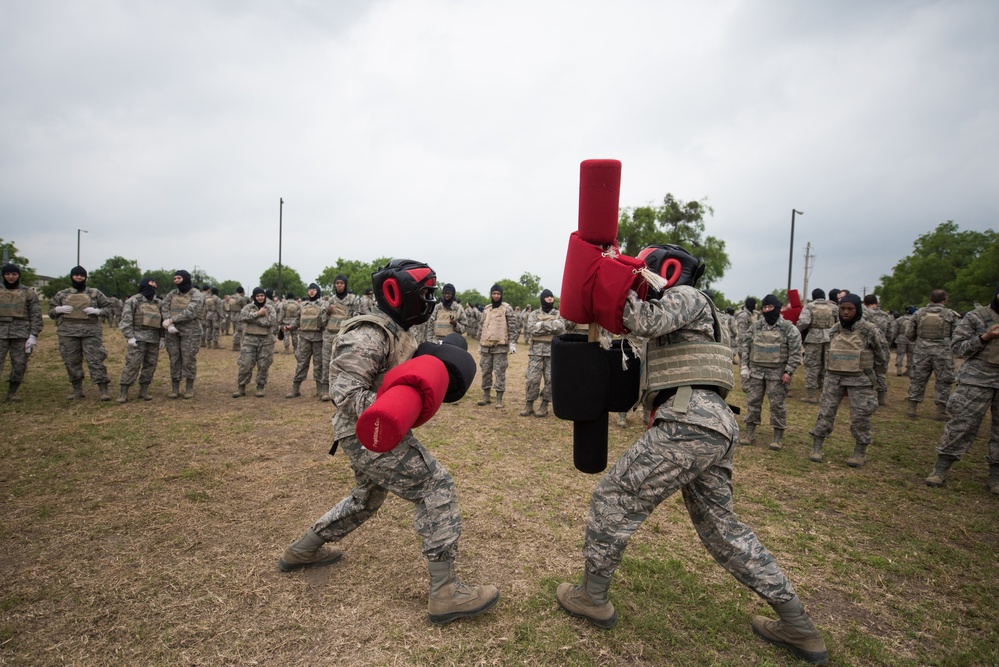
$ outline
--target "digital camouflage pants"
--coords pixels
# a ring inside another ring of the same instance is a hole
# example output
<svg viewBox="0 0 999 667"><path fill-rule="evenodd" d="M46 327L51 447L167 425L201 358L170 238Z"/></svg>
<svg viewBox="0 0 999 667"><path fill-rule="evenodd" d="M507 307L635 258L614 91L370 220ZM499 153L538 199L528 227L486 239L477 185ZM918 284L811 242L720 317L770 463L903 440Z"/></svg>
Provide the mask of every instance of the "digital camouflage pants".
<svg viewBox="0 0 999 667"><path fill-rule="evenodd" d="M481 386L483 390L494 389L498 392L505 392L506 373L508 366L508 349L504 346L501 352L491 352L492 348L480 348L480 361L479 365L481 377Z"/></svg>
<svg viewBox="0 0 999 667"><path fill-rule="evenodd" d="M780 379L765 379L751 377L743 383L743 389L746 395L747 409L746 424L760 424L764 394L768 398L770 405L770 423L773 428L785 430L787 422L785 401L788 391L788 385L783 384Z"/></svg>
<svg viewBox="0 0 999 667"><path fill-rule="evenodd" d="M22 382L26 371L29 355L25 352L25 346L27 338L20 339L16 338L4 338L0 340L0 375L2 375L6 360L9 356L11 363L11 371L9 377L9 382L17 384Z"/></svg>
<svg viewBox="0 0 999 667"><path fill-rule="evenodd" d="M64 362L71 384L84 380L83 362L86 361L92 383L99 385L108 383L108 375L104 360L108 357L100 336L77 337L73 336L58 336L59 352Z"/></svg>
<svg viewBox="0 0 999 667"><path fill-rule="evenodd" d="M835 419L840 404L845 394L848 399L850 414L850 432L857 444L868 445L872 442L871 417L876 411L878 406L877 393L873 386L843 386L839 376L827 373L823 385L823 389L819 402L819 410L815 426L810 430L811 435L826 438L832 433Z"/></svg>
<svg viewBox="0 0 999 667"><path fill-rule="evenodd" d="M200 325L195 329L180 330L178 334L167 333L165 337L165 345L170 364L170 374L172 382L183 379L196 380L197 368L196 357L200 349L201 337L201 329Z"/></svg>
<svg viewBox="0 0 999 667"><path fill-rule="evenodd" d="M536 401L539 396L545 401L551 401L551 357L542 355L531 355L528 359L528 364L526 372L526 401ZM543 390L541 387L542 378L544 382Z"/></svg>
<svg viewBox="0 0 999 667"><path fill-rule="evenodd" d="M274 337L270 334L264 335L244 335L237 363L238 369L237 381L239 386L245 386L249 384L252 378L254 368L257 368L256 386L262 388L267 384L269 369L273 362L274 356Z"/></svg>
<svg viewBox="0 0 999 667"><path fill-rule="evenodd" d="M323 344L322 340L311 340L303 336L301 337L297 346L296 357L297 363L293 382L304 382L307 378L311 360L313 370L313 378L318 382L325 382L325 374L323 368Z"/></svg>
<svg viewBox="0 0 999 667"><path fill-rule="evenodd" d="M121 385L131 386L138 379L140 384L151 384L158 363L159 353L159 344L139 340L135 347L126 346L126 357L120 380Z"/></svg>
<svg viewBox="0 0 999 667"><path fill-rule="evenodd" d="M806 390L818 390L822 387L825 375L825 363L829 345L828 343L807 343L803 345L803 366L805 370L805 384Z"/></svg>
<svg viewBox="0 0 999 667"><path fill-rule="evenodd" d="M955 370L953 356L949 352L939 355L920 353L914 353L912 363L909 369L909 377L910 381L907 399L911 401L922 402L931 373L935 376L934 393L934 403L941 408L946 407L950 397L951 387L955 380Z"/></svg>
<svg viewBox="0 0 999 667"><path fill-rule="evenodd" d="M986 387L958 384L948 403L948 411L952 416L945 427L940 446L936 450L939 455L960 459L969 451L976 438L982 421L986 413L991 411L990 430L986 460L990 465L999 465L999 390Z"/></svg>

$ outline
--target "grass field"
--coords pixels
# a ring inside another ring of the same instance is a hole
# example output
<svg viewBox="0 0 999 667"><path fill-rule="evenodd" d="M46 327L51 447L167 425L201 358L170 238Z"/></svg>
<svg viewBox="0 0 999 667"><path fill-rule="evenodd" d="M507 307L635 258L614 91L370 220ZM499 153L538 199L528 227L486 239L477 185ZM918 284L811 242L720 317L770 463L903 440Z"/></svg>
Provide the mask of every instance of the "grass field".
<svg viewBox="0 0 999 667"><path fill-rule="evenodd" d="M479 385L416 432L456 478L464 521L458 570L463 579L500 586L499 605L482 616L437 628L426 620L428 578L407 502L391 497L375 517L341 543L346 557L334 566L285 575L275 565L284 547L352 488L352 475L343 453L331 458L330 407L312 397L311 377L302 398L288 400L294 357L277 353L265 398L234 398L236 352L202 349L194 400L168 400L168 361L163 353L150 402L101 403L90 384L84 402L65 401L70 386L56 348L54 326L48 319L17 404L0 403L0 490L0 665L793 665L796 660L753 636L748 621L771 609L717 566L700 545L678 496L662 504L633 539L610 590L621 621L607 632L562 613L553 597L559 581L579 581L584 518L596 477L579 473L572 466L570 422L518 417L524 398L525 345L511 359L505 410L476 406ZM768 451L769 426L760 427L755 445L736 453L735 507L786 570L824 634L835 665L999 665L999 499L985 490L984 438L953 470L945 488L929 489L922 482L932 467L943 423L904 418L906 381L891 368L889 406L875 414L875 440L863 469L845 467L852 448L844 406L820 465L806 460L817 406L801 402L803 377L796 376L784 451ZM124 341L116 330L104 329L114 396L124 357ZM643 430L634 412L626 429L611 428L611 461Z"/></svg>

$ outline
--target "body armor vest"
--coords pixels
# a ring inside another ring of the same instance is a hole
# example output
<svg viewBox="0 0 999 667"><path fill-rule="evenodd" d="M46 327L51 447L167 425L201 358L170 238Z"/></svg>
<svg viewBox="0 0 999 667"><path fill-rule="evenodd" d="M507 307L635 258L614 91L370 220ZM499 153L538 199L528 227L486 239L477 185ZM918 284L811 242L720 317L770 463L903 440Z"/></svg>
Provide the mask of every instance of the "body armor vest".
<svg viewBox="0 0 999 667"><path fill-rule="evenodd" d="M999 339L993 339L986 342L984 350L985 354L985 360L991 365L999 365ZM983 307L978 309L979 314L985 322L986 326L999 324L999 315L989 307Z"/></svg>
<svg viewBox="0 0 999 667"><path fill-rule="evenodd" d="M301 308L300 304L296 301L289 301L285 304L284 311L284 318L296 318Z"/></svg>
<svg viewBox="0 0 999 667"><path fill-rule="evenodd" d="M917 337L930 340L942 340L950 335L949 326L941 312L928 312L919 319L917 330Z"/></svg>
<svg viewBox="0 0 999 667"><path fill-rule="evenodd" d="M485 316L482 326L480 337L480 347L494 347L508 344L509 340L509 335L506 318L507 308L505 303L498 308L493 308L491 305L485 308L484 312Z"/></svg>
<svg viewBox="0 0 999 667"><path fill-rule="evenodd" d="M88 320L91 316L82 311L92 305L92 298L88 291L83 292L73 292L63 298L63 305L68 305L73 306L74 310L70 313L62 315L63 318L77 320Z"/></svg>
<svg viewBox="0 0 999 667"><path fill-rule="evenodd" d="M267 326L258 324L256 318L254 320L244 321L244 334L255 335L260 336L272 334L272 327L268 325ZM256 303L252 305L256 307Z"/></svg>
<svg viewBox="0 0 999 667"><path fill-rule="evenodd" d="M827 371L836 375L859 376L874 369L874 358L873 351L867 348L865 342L860 322L850 330L841 329L839 333L831 340L827 360Z"/></svg>
<svg viewBox="0 0 999 667"><path fill-rule="evenodd" d="M184 312L191 303L193 290L192 290L185 294L177 293L172 296L169 308L169 313L171 319Z"/></svg>
<svg viewBox="0 0 999 667"><path fill-rule="evenodd" d="M19 288L15 289L10 289L2 288L0 291L0 318L27 319L28 315L27 310L27 290Z"/></svg>
<svg viewBox="0 0 999 667"><path fill-rule="evenodd" d="M244 305L241 298L236 298L230 297L230 301L228 303L228 308L231 313L239 313Z"/></svg>
<svg viewBox="0 0 999 667"><path fill-rule="evenodd" d="M756 331L752 339L752 348L750 358L750 362L754 365L766 368L781 368L787 360L788 355L784 337L779 329L761 329Z"/></svg>
<svg viewBox="0 0 999 667"><path fill-rule="evenodd" d="M551 313L540 312L537 316L537 321L548 322L555 320L559 317L553 309ZM554 334L549 333L545 334L531 334L531 342L551 342Z"/></svg>
<svg viewBox="0 0 999 667"><path fill-rule="evenodd" d="M300 307L300 319L299 330L304 331L316 332L320 331L320 317L322 306L318 301L306 303Z"/></svg>
<svg viewBox="0 0 999 667"><path fill-rule="evenodd" d="M202 313L205 318L206 316L217 313L217 305L218 297L214 295L207 295L204 300Z"/></svg>
<svg viewBox="0 0 999 667"><path fill-rule="evenodd" d="M812 315L811 326L821 329L827 329L832 327L836 323L833 306L827 303L811 304L810 308Z"/></svg>
<svg viewBox="0 0 999 667"><path fill-rule="evenodd" d="M160 329L162 325L162 318L158 303L144 300L138 304L138 325L143 328L156 329Z"/></svg>
<svg viewBox="0 0 999 667"><path fill-rule="evenodd" d="M416 351L418 344L414 337L400 327L393 321L386 317L373 314L360 315L350 319L348 324L340 331L343 333L351 330L360 324L366 322L375 324L382 328L389 336L389 353L385 370L381 371L374 379L374 388L380 387L388 370L393 368L409 360ZM334 378L330 376L331 385Z"/></svg>
<svg viewBox="0 0 999 667"><path fill-rule="evenodd" d="M439 337L444 337L454 332L454 327L451 322L451 317L457 317L454 311L442 306L438 309L434 324L434 336Z"/></svg>
<svg viewBox="0 0 999 667"><path fill-rule="evenodd" d="M349 309L347 304L342 300L335 296L329 300L328 308L332 308L326 330L335 333L340 331L341 326L345 320L349 319Z"/></svg>

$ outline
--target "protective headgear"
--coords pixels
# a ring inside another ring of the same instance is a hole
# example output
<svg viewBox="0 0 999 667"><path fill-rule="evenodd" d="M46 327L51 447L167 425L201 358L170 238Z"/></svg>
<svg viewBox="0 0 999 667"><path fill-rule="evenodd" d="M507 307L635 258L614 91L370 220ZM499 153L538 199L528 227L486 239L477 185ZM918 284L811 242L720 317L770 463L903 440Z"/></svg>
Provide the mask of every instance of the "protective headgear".
<svg viewBox="0 0 999 667"><path fill-rule="evenodd" d="M141 279L138 286L139 293L148 300L152 300L156 293L156 287L151 283L155 282L152 277L146 276Z"/></svg>
<svg viewBox="0 0 999 667"><path fill-rule="evenodd" d="M11 263L6 263L2 268L1 274L10 274L12 273L17 275L17 277L13 283L8 283L4 278L4 286L9 289L14 289L19 286L20 276L20 269L15 265Z"/></svg>
<svg viewBox="0 0 999 667"><path fill-rule="evenodd" d="M244 294L244 289L241 285L236 288L236 292L240 294Z"/></svg>
<svg viewBox="0 0 999 667"><path fill-rule="evenodd" d="M444 304L450 306L454 299L456 291L452 283L448 283L443 286L442 292L442 300Z"/></svg>
<svg viewBox="0 0 999 667"><path fill-rule="evenodd" d="M834 302L838 303L839 299L838 297L840 289L836 288L831 288L828 293L828 299Z"/></svg>
<svg viewBox="0 0 999 667"><path fill-rule="evenodd" d="M817 288L812 290L811 297L814 300L821 299L825 299L826 296L824 290Z"/></svg>
<svg viewBox="0 0 999 667"><path fill-rule="evenodd" d="M781 316L780 311L782 305L779 299L774 294L768 294L762 298L762 306L773 306L773 309L762 313L765 320L770 326L774 325Z"/></svg>
<svg viewBox="0 0 999 667"><path fill-rule="evenodd" d="M185 294L192 288L192 283L191 274L185 270L176 270L174 276L182 277L182 282L177 285L179 292Z"/></svg>
<svg viewBox="0 0 999 667"><path fill-rule="evenodd" d="M341 300L345 299L348 293L348 277L344 274L339 274L335 276L334 283L334 296ZM343 282L343 289L341 293L336 287L336 282L341 281Z"/></svg>
<svg viewBox="0 0 999 667"><path fill-rule="evenodd" d="M543 312L547 313L551 311L554 307L554 301L551 303L549 303L545 300L549 297L554 297L554 294L548 289L544 289L540 294L540 306Z"/></svg>
<svg viewBox="0 0 999 667"><path fill-rule="evenodd" d="M256 303L258 303L255 298L259 295L265 295L264 304L267 300L266 295L266 290L260 287L255 287L252 291L251 296L251 300Z"/></svg>
<svg viewBox="0 0 999 667"><path fill-rule="evenodd" d="M212 294L217 296L219 293L219 291L218 287L214 286L212 287L211 288L211 292Z"/></svg>
<svg viewBox="0 0 999 667"><path fill-rule="evenodd" d="M645 248L639 253L637 258L644 261L647 267L666 281L665 287L657 290L649 286L646 299L658 299L662 297L666 289L679 285L687 285L695 287L705 269L703 261L690 255L688 251L681 246L670 244L656 244Z"/></svg>
<svg viewBox="0 0 999 667"><path fill-rule="evenodd" d="M310 283L308 290L313 290L316 292L315 296L309 295L310 301L316 301L322 296L322 292L320 286L316 283Z"/></svg>
<svg viewBox="0 0 999 667"><path fill-rule="evenodd" d="M436 274L427 264L410 259L393 259L385 266L372 274L372 283L376 302L380 309L405 330L412 326L424 323L429 319L435 307Z"/></svg>
<svg viewBox="0 0 999 667"><path fill-rule="evenodd" d="M851 330L854 324L863 318L863 311L861 298L857 295L849 292L840 299L840 305L847 303L853 304L855 309L855 317L850 320L845 320L842 316L842 314L839 315L839 320L840 324L844 329Z"/></svg>
<svg viewBox="0 0 999 667"><path fill-rule="evenodd" d="M210 285L206 284L205 283L202 287L202 291L205 292L210 291Z"/></svg>

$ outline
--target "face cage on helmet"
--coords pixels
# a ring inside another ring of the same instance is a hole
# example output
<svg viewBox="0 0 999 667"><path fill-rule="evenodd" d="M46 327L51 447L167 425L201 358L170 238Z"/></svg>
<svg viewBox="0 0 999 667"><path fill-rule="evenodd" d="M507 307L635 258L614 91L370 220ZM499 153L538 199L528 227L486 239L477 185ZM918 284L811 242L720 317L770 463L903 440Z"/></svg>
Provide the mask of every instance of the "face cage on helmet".
<svg viewBox="0 0 999 667"><path fill-rule="evenodd" d="M435 291L436 275L429 266L414 262L409 266L394 266L390 265L377 273L392 272L389 276L383 279L377 287L378 303L381 308L406 328L426 322L430 317L436 305ZM428 273L417 281L410 271L419 268L427 269ZM378 281L376 272L376 285Z"/></svg>
<svg viewBox="0 0 999 667"><path fill-rule="evenodd" d="M648 246L639 253L637 258L643 260L650 269L666 280L666 284L661 290L654 290L650 287L647 292L646 299L660 299L666 290L679 284L695 285L703 272L703 262L691 255L682 247L668 244Z"/></svg>

